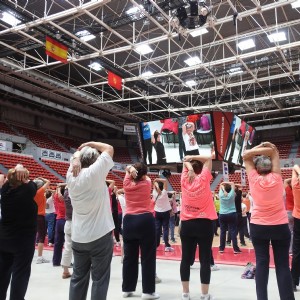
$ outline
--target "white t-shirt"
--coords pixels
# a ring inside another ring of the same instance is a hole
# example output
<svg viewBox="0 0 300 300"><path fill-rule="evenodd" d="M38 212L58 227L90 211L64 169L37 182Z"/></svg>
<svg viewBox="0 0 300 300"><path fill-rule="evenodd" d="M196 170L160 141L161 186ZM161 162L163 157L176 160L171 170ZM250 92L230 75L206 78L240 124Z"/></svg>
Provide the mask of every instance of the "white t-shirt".
<svg viewBox="0 0 300 300"><path fill-rule="evenodd" d="M122 210L122 214L124 218L124 216L126 211L126 202L124 194L119 194L117 197L117 198L119 202Z"/></svg>
<svg viewBox="0 0 300 300"><path fill-rule="evenodd" d="M196 139L196 138L193 133L190 135L186 133L187 134L183 134L183 138L185 145L186 151L190 151L194 150L199 149Z"/></svg>
<svg viewBox="0 0 300 300"><path fill-rule="evenodd" d="M46 211L46 214L53 213L55 212L55 209L53 200L53 196L51 195L49 198L48 197L46 202L48 206L45 211Z"/></svg>
<svg viewBox="0 0 300 300"><path fill-rule="evenodd" d="M69 189L69 193L73 207L72 228L72 241L80 243L88 243L96 240L102 237L106 234L114 229L114 225L111 212L110 199L107 186L105 181L109 171L114 165L113 161L110 155L104 152L103 152L93 164L87 168L83 168L77 177L73 177L70 166L67 172L66 181Z"/></svg>
<svg viewBox="0 0 300 300"><path fill-rule="evenodd" d="M169 200L167 191L164 188L159 196L156 190L157 189L153 189L153 200L155 201L155 205L154 210L157 212L163 212L170 211L171 209L170 201Z"/></svg>
<svg viewBox="0 0 300 300"><path fill-rule="evenodd" d="M247 217L247 212L246 214L247 208L247 206L243 203L241 203L242 217Z"/></svg>

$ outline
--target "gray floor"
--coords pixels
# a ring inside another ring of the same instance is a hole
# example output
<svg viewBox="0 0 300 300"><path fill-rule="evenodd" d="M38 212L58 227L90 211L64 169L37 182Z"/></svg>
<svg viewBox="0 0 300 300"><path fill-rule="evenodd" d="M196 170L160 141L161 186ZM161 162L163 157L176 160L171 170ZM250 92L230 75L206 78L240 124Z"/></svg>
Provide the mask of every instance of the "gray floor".
<svg viewBox="0 0 300 300"><path fill-rule="evenodd" d="M62 271L61 267L54 267L50 264L36 264L36 254L32 266L32 273L26 298L28 300L68 300L69 279L61 279ZM240 279L244 268L236 266L220 265L220 270L212 273L210 292L216 300L255 300L255 280ZM157 284L157 292L161 295L161 299L168 300L181 299L181 286L179 274L179 261L175 261L157 260L157 270L158 276L162 279L162 283ZM120 257L113 257L110 285L108 293L108 300L113 300L122 299L121 285L122 281L121 277L122 265L120 262ZM191 270L191 281L190 285L191 299L200 299L199 280L199 263L196 263ZM271 269L269 283L269 300L277 300L279 298L274 269ZM140 299L141 293L141 282L139 278L136 294L130 299ZM45 251L45 257L51 259L52 257L52 251ZM300 300L300 291L295 294L295 298Z"/></svg>

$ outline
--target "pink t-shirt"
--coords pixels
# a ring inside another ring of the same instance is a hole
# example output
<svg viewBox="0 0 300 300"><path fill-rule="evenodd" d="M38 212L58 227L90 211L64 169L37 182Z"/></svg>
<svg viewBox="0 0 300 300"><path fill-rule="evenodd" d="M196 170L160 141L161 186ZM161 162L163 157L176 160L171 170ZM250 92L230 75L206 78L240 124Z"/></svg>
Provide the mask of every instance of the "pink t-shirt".
<svg viewBox="0 0 300 300"><path fill-rule="evenodd" d="M298 178L292 178L292 183L291 181L293 193L294 199L294 205L293 212L292 214L294 218L300 219L300 184Z"/></svg>
<svg viewBox="0 0 300 300"><path fill-rule="evenodd" d="M210 219L212 220L217 219L217 216L213 200L212 194L210 190L210 180L213 178L209 169L204 166L201 173L195 177L194 181L190 184L187 176L189 171L184 167L181 177L181 185L182 193L180 217L182 221L200 218Z"/></svg>
<svg viewBox="0 0 300 300"><path fill-rule="evenodd" d="M281 175L277 173L272 172L264 176L258 174L255 169L250 172L248 177L251 194L253 198L253 207L251 217L251 223L261 225L277 225L284 224L288 223L287 213L286 213L283 196L283 184Z"/></svg>
<svg viewBox="0 0 300 300"><path fill-rule="evenodd" d="M132 179L130 175L126 174L123 182L123 186L126 197L126 210L125 214L139 214L148 212L152 213L151 196L151 179L142 180L136 183Z"/></svg>

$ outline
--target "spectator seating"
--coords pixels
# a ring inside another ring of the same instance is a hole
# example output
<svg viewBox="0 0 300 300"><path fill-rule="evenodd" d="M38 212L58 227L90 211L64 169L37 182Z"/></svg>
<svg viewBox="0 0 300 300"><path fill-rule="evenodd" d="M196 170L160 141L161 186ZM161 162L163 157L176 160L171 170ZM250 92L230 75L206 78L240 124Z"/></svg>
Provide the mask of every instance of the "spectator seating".
<svg viewBox="0 0 300 300"><path fill-rule="evenodd" d="M11 135L17 135L6 123L0 122L0 132L5 133Z"/></svg>
<svg viewBox="0 0 300 300"><path fill-rule="evenodd" d="M58 183L62 182L63 181L59 179L50 172L42 167L39 163L34 160L32 156L25 155L21 154L17 154L8 152L0 152L0 161L3 166L7 169L14 168L17 164L21 164L30 171L30 179L33 179L37 177L42 177L51 181L51 185L52 187Z"/></svg>
<svg viewBox="0 0 300 300"><path fill-rule="evenodd" d="M128 150L128 148L124 147L114 147L114 155L113 160L116 162L128 164L132 163L132 159Z"/></svg>
<svg viewBox="0 0 300 300"><path fill-rule="evenodd" d="M16 126L14 126L17 130L25 136L36 145L39 147L43 148L48 149L65 152L67 151L62 147L51 140L45 133L46 132L42 132L27 128Z"/></svg>
<svg viewBox="0 0 300 300"><path fill-rule="evenodd" d="M64 146L66 149L70 150L72 148L77 149L83 142L84 141L79 141L74 139L63 137L56 135L51 134L51 137L60 144Z"/></svg>
<svg viewBox="0 0 300 300"><path fill-rule="evenodd" d="M66 177L66 174L69 167L69 162L58 161L47 159L42 158L42 161L46 164L56 172L63 177Z"/></svg>

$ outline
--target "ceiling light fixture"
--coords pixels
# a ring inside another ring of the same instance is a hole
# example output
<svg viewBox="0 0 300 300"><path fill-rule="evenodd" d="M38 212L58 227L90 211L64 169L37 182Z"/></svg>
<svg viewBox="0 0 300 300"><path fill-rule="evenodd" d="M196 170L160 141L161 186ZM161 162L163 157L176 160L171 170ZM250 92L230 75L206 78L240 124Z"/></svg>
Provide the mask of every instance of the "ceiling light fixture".
<svg viewBox="0 0 300 300"><path fill-rule="evenodd" d="M235 75L243 73L243 69L242 71L241 67L235 67L228 70L229 75Z"/></svg>
<svg viewBox="0 0 300 300"><path fill-rule="evenodd" d="M96 70L94 71L99 71L103 69L103 68L100 63L96 62L94 62L89 65L87 66L90 67L92 69Z"/></svg>
<svg viewBox="0 0 300 300"><path fill-rule="evenodd" d="M280 31L282 32L276 32L272 34L268 35L268 37L269 41L275 43L275 42L279 42L287 40L286 35L284 31Z"/></svg>
<svg viewBox="0 0 300 300"><path fill-rule="evenodd" d="M248 40L244 40L238 43L238 46L242 51L245 50L252 48L256 47L255 46L254 40L252 39L246 39Z"/></svg>
<svg viewBox="0 0 300 300"><path fill-rule="evenodd" d="M200 64L201 62L200 58L197 56L193 56L195 57L191 57L185 60L184 62L190 66L194 66Z"/></svg>
<svg viewBox="0 0 300 300"><path fill-rule="evenodd" d="M189 80L184 83L189 87L191 87L197 85L196 81L194 80Z"/></svg>
<svg viewBox="0 0 300 300"><path fill-rule="evenodd" d="M144 7L141 5L137 6L132 7L126 11L126 13L131 20L134 21L139 19L139 18L143 17L142 10L143 12Z"/></svg>
<svg viewBox="0 0 300 300"><path fill-rule="evenodd" d="M2 17L0 19L4 22L12 26L15 26L21 23L21 21L17 19L17 18L10 14L6 12L2 12Z"/></svg>
<svg viewBox="0 0 300 300"><path fill-rule="evenodd" d="M291 4L292 8L300 8L300 0L298 0L292 3Z"/></svg>
<svg viewBox="0 0 300 300"><path fill-rule="evenodd" d="M92 34L87 30L81 30L83 31L78 31L75 35L81 39L81 40L86 42L91 40L95 38L96 36Z"/></svg>
<svg viewBox="0 0 300 300"><path fill-rule="evenodd" d="M153 72L151 71L147 71L141 74L142 77L147 77L153 75Z"/></svg>
<svg viewBox="0 0 300 300"><path fill-rule="evenodd" d="M143 55L153 52L153 49L147 44L142 44L138 46L137 45L134 51L142 55Z"/></svg>
<svg viewBox="0 0 300 300"><path fill-rule="evenodd" d="M196 29L190 32L190 36L191 34L194 38L195 37L202 35L209 32L208 31L206 28L199 28L197 29Z"/></svg>

